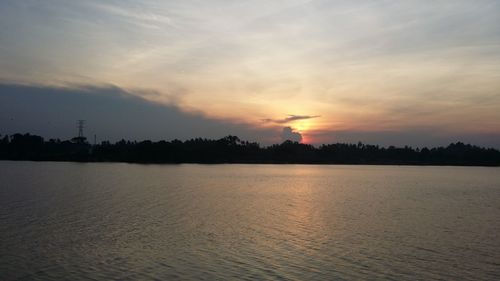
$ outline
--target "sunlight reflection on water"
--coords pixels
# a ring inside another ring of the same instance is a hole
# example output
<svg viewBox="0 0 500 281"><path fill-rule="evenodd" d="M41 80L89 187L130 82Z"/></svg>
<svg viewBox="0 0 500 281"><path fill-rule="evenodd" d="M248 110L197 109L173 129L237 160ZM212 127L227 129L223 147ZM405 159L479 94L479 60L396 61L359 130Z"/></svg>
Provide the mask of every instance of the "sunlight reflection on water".
<svg viewBox="0 0 500 281"><path fill-rule="evenodd" d="M0 276L2 280L27 279L59 280L114 279L264 279L287 280L361 279L433 279L490 280L500 278L500 238L500 174L498 168L365 166L265 165L147 165L9 162L0 162L0 236L2 243L0 251Z"/></svg>

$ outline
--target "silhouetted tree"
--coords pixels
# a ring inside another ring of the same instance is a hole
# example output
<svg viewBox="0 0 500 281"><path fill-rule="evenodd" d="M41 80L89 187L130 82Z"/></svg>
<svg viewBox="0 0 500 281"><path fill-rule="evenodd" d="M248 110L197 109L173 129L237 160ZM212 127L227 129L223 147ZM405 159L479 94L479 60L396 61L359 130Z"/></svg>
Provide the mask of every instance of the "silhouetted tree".
<svg viewBox="0 0 500 281"><path fill-rule="evenodd" d="M45 141L42 137L29 134L15 134L11 136L0 136L0 159L21 160L78 161L98 161L152 163L307 163L330 164L403 164L426 165L475 165L500 166L500 153L497 149L479 147L459 142L451 144L445 147L414 149L408 146L400 147L390 146L386 148L362 143L352 144L346 143L324 144L317 148L311 145L288 141L262 148L259 143L244 141L235 136L229 136L216 140L197 138L184 141L177 140L167 141L162 140L157 142L146 140L140 142L121 140L113 144L108 141L104 141L97 145L92 146L84 139L75 139L62 141L58 139L52 139Z"/></svg>

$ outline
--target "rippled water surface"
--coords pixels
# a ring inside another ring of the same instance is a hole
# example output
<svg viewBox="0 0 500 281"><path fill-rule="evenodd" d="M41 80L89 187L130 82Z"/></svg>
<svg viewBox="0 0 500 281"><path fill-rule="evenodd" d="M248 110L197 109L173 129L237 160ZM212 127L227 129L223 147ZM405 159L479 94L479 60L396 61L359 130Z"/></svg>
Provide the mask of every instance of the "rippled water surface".
<svg viewBox="0 0 500 281"><path fill-rule="evenodd" d="M407 280L411 279L500 280L500 168L445 167L347 166L281 165L158 165L0 162L0 280L113 280L199 280L243 279L290 280L377 279Z"/></svg>

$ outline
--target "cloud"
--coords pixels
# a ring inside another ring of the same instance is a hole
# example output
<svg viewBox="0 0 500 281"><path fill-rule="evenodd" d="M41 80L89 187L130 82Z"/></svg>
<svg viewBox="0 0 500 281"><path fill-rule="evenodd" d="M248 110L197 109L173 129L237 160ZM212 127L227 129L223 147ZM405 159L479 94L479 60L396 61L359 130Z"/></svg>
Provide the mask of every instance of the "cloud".
<svg viewBox="0 0 500 281"><path fill-rule="evenodd" d="M276 141L276 129L257 128L249 124L223 119L210 118L198 113L185 112L175 105L160 104L148 101L127 90L113 86L98 86L92 85L68 87L59 87L36 85L0 84L0 134L33 133L48 138L58 138L67 139L75 136L77 132L76 125L76 119L86 119L85 136L92 140L95 133L99 141L106 140L114 141L122 139L135 140L142 140L146 139L157 140L186 139L199 137L210 138L219 138L229 135L236 135L246 140L269 144Z"/></svg>
<svg viewBox="0 0 500 281"><path fill-rule="evenodd" d="M0 80L30 83L64 84L68 82L92 84L97 83L112 83L128 89L135 89L144 85L158 93L157 101L179 88L184 108L195 109L214 116L238 118L258 122L262 116L278 119L265 119L271 125L287 126L291 119L283 114L307 111L322 116L323 130L338 123L346 124L345 128L365 128L398 129L408 125L433 125L439 121L441 128L448 128L452 122L458 130L469 130L488 125L488 130L498 132L499 108L498 96L500 65L499 1L443 1L430 5L417 1L310 1L306 0L274 1L158 1L105 1L90 0L86 1L0 1ZM414 111L426 110L426 114L408 114L407 107ZM495 97L485 105L478 104ZM279 116L268 116L271 111Z"/></svg>
<svg viewBox="0 0 500 281"><path fill-rule="evenodd" d="M137 92L113 86L83 86L61 87L34 85L25 85L0 83L0 134L33 133L48 138L57 138L68 139L77 135L76 120L81 119L87 120L84 134L92 141L94 133L99 141L105 140L116 141L121 139L140 140L148 139L155 140L187 139L196 137L219 138L229 135L236 135L245 140L256 141L266 145L286 140L301 141L302 135L288 126L280 129L275 126L271 128L259 128L249 124L227 119L218 119L210 118L202 114L182 111L175 103L168 105L151 102L137 96ZM500 148L500 135L496 133L452 133L441 130L437 127L429 128L409 127L394 131L374 130L370 131L354 130L316 130L307 132L307 142L311 141L315 144L339 142L348 142L355 143L359 141L369 144L426 146L446 145L451 142L462 141L484 146ZM291 114L288 118L295 117Z"/></svg>
<svg viewBox="0 0 500 281"><path fill-rule="evenodd" d="M309 119L321 117L318 115L312 115L314 116L308 115L287 115L289 116L283 119L272 119L268 118L264 119L261 120L267 123L271 123L282 124L288 123L293 121Z"/></svg>
<svg viewBox="0 0 500 281"><path fill-rule="evenodd" d="M295 132L291 127L284 127L281 136L283 141L290 140L290 141L301 142L302 140L302 136L299 132Z"/></svg>

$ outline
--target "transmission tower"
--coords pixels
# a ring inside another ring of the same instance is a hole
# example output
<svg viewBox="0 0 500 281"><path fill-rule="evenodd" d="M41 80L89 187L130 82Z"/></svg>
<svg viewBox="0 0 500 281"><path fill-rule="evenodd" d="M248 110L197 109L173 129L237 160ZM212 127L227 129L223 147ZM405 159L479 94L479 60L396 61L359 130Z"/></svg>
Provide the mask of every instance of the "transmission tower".
<svg viewBox="0 0 500 281"><path fill-rule="evenodd" d="M86 120L77 120L78 136L79 138L83 138L84 137L83 132L85 121Z"/></svg>

